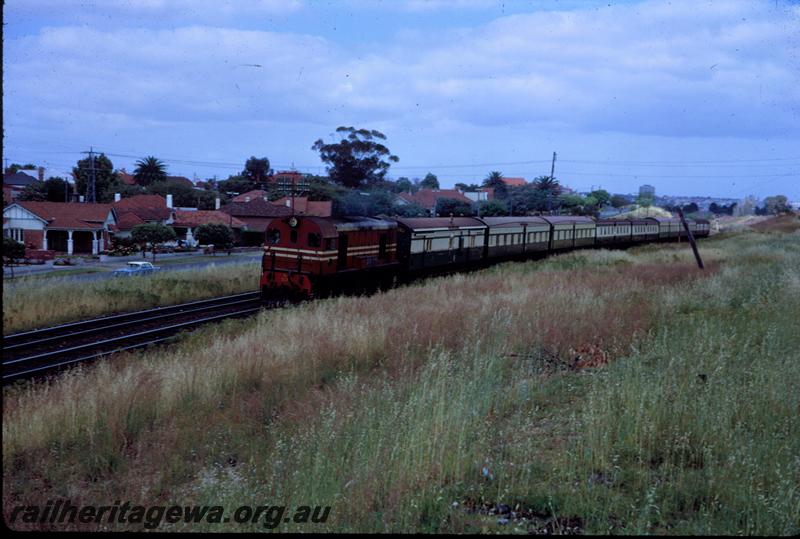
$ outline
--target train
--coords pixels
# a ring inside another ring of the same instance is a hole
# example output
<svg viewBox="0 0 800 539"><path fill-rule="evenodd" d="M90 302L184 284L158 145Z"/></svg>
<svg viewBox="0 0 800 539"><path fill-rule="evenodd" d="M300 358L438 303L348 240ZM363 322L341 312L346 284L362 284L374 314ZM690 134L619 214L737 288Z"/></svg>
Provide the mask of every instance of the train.
<svg viewBox="0 0 800 539"><path fill-rule="evenodd" d="M261 296L264 301L289 298L302 300L350 292L366 292L383 289L421 277L481 268L498 262L529 259L574 249L624 247L651 242L679 241L689 236L680 219L659 217L599 220L581 216L470 217L377 218L373 217L323 217L292 215L287 217L273 219L266 229L260 281ZM687 219L687 225L693 236L701 238L709 235L710 228L708 220Z"/></svg>

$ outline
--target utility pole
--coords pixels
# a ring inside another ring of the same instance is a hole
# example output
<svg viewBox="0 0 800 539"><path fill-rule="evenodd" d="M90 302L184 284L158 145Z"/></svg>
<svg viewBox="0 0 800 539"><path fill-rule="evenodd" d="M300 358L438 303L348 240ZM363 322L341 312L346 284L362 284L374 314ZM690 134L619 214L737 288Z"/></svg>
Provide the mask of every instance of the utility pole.
<svg viewBox="0 0 800 539"><path fill-rule="evenodd" d="M86 203L96 203L96 172L95 167L93 147L90 146L90 150L87 152L81 152L89 155L90 165L90 179L88 183L87 188Z"/></svg>
<svg viewBox="0 0 800 539"><path fill-rule="evenodd" d="M553 154L551 166L551 172L550 177L552 183L554 180L554 168L557 156L557 154L554 150ZM551 189L548 193L548 212L551 213L552 211L552 194Z"/></svg>

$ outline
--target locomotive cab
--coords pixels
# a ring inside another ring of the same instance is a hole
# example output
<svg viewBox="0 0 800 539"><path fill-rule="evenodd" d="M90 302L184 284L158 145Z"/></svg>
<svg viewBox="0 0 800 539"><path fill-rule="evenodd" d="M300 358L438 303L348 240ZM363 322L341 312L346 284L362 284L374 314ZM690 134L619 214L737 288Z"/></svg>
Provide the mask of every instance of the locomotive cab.
<svg viewBox="0 0 800 539"><path fill-rule="evenodd" d="M266 299L289 297L309 298L327 295L335 290L348 289L348 274L366 272L367 277L358 279L360 284L368 283L370 275L385 273L386 268L396 266L396 223L370 218L347 218L337 219L303 216L291 216L272 220L266 230L261 282L262 297Z"/></svg>

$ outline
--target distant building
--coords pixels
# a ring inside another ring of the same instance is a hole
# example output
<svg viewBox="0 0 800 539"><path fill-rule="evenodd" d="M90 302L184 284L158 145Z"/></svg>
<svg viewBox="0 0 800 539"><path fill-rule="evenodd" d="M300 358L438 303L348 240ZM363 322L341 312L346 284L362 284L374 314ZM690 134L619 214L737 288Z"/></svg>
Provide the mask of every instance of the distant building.
<svg viewBox="0 0 800 539"><path fill-rule="evenodd" d="M286 207L295 214L322 217L330 217L332 214L332 201L311 201L306 197L296 197L283 197L272 202L276 205Z"/></svg>
<svg viewBox="0 0 800 539"><path fill-rule="evenodd" d="M278 193L282 196L291 196L293 192L296 195L307 193L310 188L309 180L305 174L295 171L281 171L268 178L268 182L276 187Z"/></svg>
<svg viewBox="0 0 800 539"><path fill-rule="evenodd" d="M5 203L10 203L16 200L20 193L29 185L35 184L38 180L38 178L30 174L33 171L23 171L19 171L14 173L5 173L3 177L3 195Z"/></svg>
<svg viewBox="0 0 800 539"><path fill-rule="evenodd" d="M642 197L655 198L656 191L655 187L651 185L646 184L639 187L639 196Z"/></svg>
<svg viewBox="0 0 800 539"><path fill-rule="evenodd" d="M501 179L505 185L509 187L519 187L527 185L527 181L521 177L504 177Z"/></svg>
<svg viewBox="0 0 800 539"><path fill-rule="evenodd" d="M473 201L463 193L454 189L444 189L440 190L426 189L421 189L414 193L398 193L396 201L400 205L415 204L428 211L431 215L435 214L437 203L440 199L452 199L472 205Z"/></svg>

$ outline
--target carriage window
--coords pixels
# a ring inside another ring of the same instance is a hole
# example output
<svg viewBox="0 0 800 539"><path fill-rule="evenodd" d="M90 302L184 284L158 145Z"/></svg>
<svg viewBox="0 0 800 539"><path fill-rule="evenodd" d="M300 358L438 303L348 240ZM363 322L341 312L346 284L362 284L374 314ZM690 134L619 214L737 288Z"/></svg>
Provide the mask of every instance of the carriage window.
<svg viewBox="0 0 800 539"><path fill-rule="evenodd" d="M291 243L297 243L298 237L298 235L297 230L292 229L290 233L290 239Z"/></svg>
<svg viewBox="0 0 800 539"><path fill-rule="evenodd" d="M267 243L276 244L280 243L281 237L280 230L272 228L267 231Z"/></svg>
<svg viewBox="0 0 800 539"><path fill-rule="evenodd" d="M330 238L326 239L326 250L332 250L336 249L335 238Z"/></svg>
<svg viewBox="0 0 800 539"><path fill-rule="evenodd" d="M321 239L320 234L316 233L309 233L308 236L308 246L316 248L320 247L321 243Z"/></svg>

